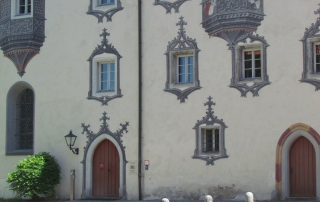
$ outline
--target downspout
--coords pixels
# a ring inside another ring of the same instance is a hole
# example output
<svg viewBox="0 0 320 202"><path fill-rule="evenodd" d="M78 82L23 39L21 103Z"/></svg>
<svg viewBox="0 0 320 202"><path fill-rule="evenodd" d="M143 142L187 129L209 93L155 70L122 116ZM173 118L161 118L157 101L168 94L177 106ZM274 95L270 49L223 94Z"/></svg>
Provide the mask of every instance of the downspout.
<svg viewBox="0 0 320 202"><path fill-rule="evenodd" d="M138 0L138 50L138 54L139 78L138 86L139 91L138 93L139 99L139 104L138 108L139 112L138 123L138 150L138 178L139 196L139 200L142 200L142 151L142 36L141 19L142 21L141 14L141 8L142 4L141 0Z"/></svg>

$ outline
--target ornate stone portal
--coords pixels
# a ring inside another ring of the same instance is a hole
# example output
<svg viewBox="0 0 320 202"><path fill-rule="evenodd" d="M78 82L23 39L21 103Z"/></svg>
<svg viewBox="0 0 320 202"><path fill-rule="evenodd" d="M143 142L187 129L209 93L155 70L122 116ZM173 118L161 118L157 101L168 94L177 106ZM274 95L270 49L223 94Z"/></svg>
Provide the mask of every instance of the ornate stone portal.
<svg viewBox="0 0 320 202"><path fill-rule="evenodd" d="M20 76L24 75L26 67L29 61L37 54L38 54L45 40L45 0L34 0L30 12L25 14L13 13L11 7L13 6L17 7L16 2L9 0L2 0L0 3L0 45L5 57L8 57L15 65L17 69Z"/></svg>

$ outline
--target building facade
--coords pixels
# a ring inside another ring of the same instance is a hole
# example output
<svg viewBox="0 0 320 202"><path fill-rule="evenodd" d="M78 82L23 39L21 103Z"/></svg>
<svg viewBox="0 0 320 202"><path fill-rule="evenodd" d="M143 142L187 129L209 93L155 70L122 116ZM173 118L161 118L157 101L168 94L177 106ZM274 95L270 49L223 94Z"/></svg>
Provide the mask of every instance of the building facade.
<svg viewBox="0 0 320 202"><path fill-rule="evenodd" d="M320 12L318 0L196 0L63 0L0 0L0 46L4 56L0 61L0 197L7 198L14 197L6 182L7 175L19 161L30 155L45 151L56 157L62 169L62 179L56 190L57 198L69 198L70 170L75 170L75 198L80 199L98 198L107 199L148 200L166 197L170 199L198 199L207 193L218 199L232 199L250 190L258 200L266 200L277 196L281 199L292 197L308 197L320 199L320 131L318 107L320 80ZM68 148L64 137L71 130L77 137L73 152Z"/></svg>

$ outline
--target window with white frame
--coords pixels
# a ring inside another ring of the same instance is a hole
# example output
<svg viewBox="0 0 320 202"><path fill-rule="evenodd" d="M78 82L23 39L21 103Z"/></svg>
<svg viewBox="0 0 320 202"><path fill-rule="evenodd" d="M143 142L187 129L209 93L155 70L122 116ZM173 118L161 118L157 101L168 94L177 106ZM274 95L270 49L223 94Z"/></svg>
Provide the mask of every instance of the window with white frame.
<svg viewBox="0 0 320 202"><path fill-rule="evenodd" d="M244 49L242 52L242 79L250 79L261 78L262 63L261 60L261 50L259 49L247 50L249 49Z"/></svg>
<svg viewBox="0 0 320 202"><path fill-rule="evenodd" d="M107 96L112 96L116 94L117 94L118 84L117 78L118 70L117 71L118 67L117 68L118 63L116 58L114 55L110 54L104 54L94 57L92 64L92 81L91 79L92 85L92 96L98 96L96 97Z"/></svg>
<svg viewBox="0 0 320 202"><path fill-rule="evenodd" d="M184 56L178 56L177 67L177 71L176 69L177 74L176 83L182 84L187 83L193 83L194 79L194 68L193 55L186 55Z"/></svg>
<svg viewBox="0 0 320 202"><path fill-rule="evenodd" d="M108 5L114 5L115 4L115 0L98 0L101 2L99 2L101 6Z"/></svg>
<svg viewBox="0 0 320 202"><path fill-rule="evenodd" d="M201 128L201 147L202 153L219 153L220 145L220 141L219 143L220 137L220 132L219 128Z"/></svg>
<svg viewBox="0 0 320 202"><path fill-rule="evenodd" d="M115 62L107 62L105 63L99 63L99 84L99 90L102 91L109 91L111 92L115 90Z"/></svg>
<svg viewBox="0 0 320 202"><path fill-rule="evenodd" d="M31 0L18 0L18 14L21 15L27 15L31 14Z"/></svg>

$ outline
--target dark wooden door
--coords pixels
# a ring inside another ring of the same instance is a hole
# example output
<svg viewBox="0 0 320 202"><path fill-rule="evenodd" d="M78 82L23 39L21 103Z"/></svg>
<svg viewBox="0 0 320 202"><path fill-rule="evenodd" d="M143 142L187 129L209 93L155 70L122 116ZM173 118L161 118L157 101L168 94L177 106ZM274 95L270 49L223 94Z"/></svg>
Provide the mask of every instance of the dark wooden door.
<svg viewBox="0 0 320 202"><path fill-rule="evenodd" d="M92 173L93 179L93 196L110 197L119 197L119 187L120 183L119 170L119 165L120 161L119 158L119 154L115 146L112 142L108 140L104 140L99 144L94 153L93 162L93 169L92 167L93 175Z"/></svg>
<svg viewBox="0 0 320 202"><path fill-rule="evenodd" d="M315 152L314 148L310 141L304 137L299 137L292 145L290 149L290 166L289 170L290 176L290 197L316 197L316 171Z"/></svg>

